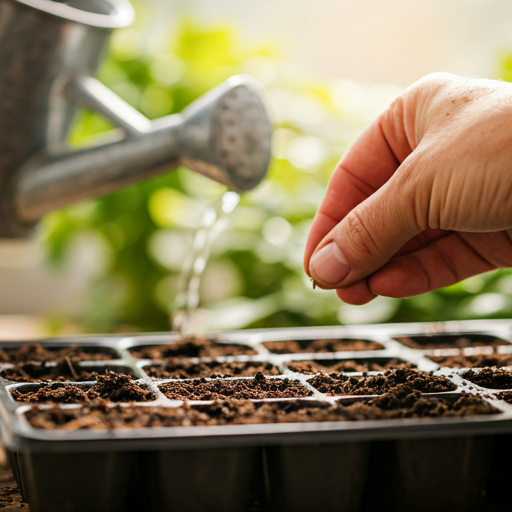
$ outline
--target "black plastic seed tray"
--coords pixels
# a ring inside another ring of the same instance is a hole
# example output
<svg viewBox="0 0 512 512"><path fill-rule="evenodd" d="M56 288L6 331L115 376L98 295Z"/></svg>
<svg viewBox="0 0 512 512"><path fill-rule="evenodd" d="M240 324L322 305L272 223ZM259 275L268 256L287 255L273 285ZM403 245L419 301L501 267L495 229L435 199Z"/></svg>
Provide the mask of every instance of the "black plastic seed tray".
<svg viewBox="0 0 512 512"><path fill-rule="evenodd" d="M410 324L238 331L211 335L208 339L184 340L175 334L45 339L38 348L29 343L0 343L0 431L23 496L34 512L156 510L187 512L287 511L291 512L480 511L489 504L507 506L512 444L512 384L507 388L508 366L512 364L512 321L476 321L440 324ZM140 402L88 401L90 390L98 388L107 370L129 375L128 384L147 393ZM30 392L63 390L71 385L79 403L28 403L13 400ZM495 381L475 378L490 365L503 367ZM387 389L404 376L411 376L400 392ZM466 415L456 415L464 403ZM464 376L472 366L471 381ZM474 382L492 382L483 388Z"/></svg>

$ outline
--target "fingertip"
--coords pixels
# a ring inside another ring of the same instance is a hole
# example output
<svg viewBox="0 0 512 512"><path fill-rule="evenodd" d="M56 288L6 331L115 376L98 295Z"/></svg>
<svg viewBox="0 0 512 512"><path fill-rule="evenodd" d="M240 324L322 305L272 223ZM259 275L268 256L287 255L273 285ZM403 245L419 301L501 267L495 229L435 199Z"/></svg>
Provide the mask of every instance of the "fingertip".
<svg viewBox="0 0 512 512"><path fill-rule="evenodd" d="M303 262L304 268L304 272L306 272L307 276L310 277L311 277L311 273L309 269L309 261L311 260L311 256L312 252L310 250L306 249L304 252L304 257Z"/></svg>
<svg viewBox="0 0 512 512"><path fill-rule="evenodd" d="M309 267L311 259L313 255L324 238L333 228L337 224L336 220L326 215L320 211L318 211L313 221L306 243L304 254L304 267L306 274L310 277L312 277Z"/></svg>
<svg viewBox="0 0 512 512"><path fill-rule="evenodd" d="M363 305L368 303L375 299L378 296L372 292L368 285L367 279L355 283L346 287L337 289L336 292L339 298L344 302L353 305Z"/></svg>
<svg viewBox="0 0 512 512"><path fill-rule="evenodd" d="M312 276L309 267L310 260L311 256L309 255L305 255L303 264L304 266L304 270L308 277L311 278L312 278Z"/></svg>
<svg viewBox="0 0 512 512"><path fill-rule="evenodd" d="M311 278L312 277L309 270L309 263L311 256L311 254L306 247L304 254L303 261L303 265L305 273Z"/></svg>

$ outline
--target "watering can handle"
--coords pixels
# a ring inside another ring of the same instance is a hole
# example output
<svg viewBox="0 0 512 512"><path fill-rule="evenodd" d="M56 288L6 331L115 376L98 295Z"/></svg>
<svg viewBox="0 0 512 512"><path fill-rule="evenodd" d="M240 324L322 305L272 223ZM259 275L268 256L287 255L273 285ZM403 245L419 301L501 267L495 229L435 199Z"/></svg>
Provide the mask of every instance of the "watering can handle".
<svg viewBox="0 0 512 512"><path fill-rule="evenodd" d="M84 76L75 79L69 82L66 87L66 93L69 99L78 106L87 109L95 111L116 126L125 130L127 134L138 134L150 131L151 123L146 117L121 98L98 80L89 76Z"/></svg>

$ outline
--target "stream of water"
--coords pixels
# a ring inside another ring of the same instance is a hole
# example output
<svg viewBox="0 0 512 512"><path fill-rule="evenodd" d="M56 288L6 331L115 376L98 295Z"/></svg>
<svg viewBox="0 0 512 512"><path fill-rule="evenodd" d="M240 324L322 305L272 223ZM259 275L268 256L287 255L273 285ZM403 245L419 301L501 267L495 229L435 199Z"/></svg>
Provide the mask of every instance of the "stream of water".
<svg viewBox="0 0 512 512"><path fill-rule="evenodd" d="M208 206L203 216L201 226L195 236L191 250L184 264L179 283L178 292L175 301L171 322L173 331L184 332L188 330L192 313L198 308L200 296L199 292L201 277L209 257L212 244L228 223L228 216L239 203L240 197L236 192L227 191L218 199Z"/></svg>

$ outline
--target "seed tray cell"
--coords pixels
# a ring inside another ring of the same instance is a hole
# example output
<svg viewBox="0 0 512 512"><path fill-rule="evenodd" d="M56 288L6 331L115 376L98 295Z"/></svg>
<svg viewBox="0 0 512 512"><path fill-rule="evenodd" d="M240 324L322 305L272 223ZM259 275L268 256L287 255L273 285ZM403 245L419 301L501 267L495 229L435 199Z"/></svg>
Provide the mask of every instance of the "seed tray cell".
<svg viewBox="0 0 512 512"><path fill-rule="evenodd" d="M8 381L24 383L29 382L63 382L70 381L77 382L96 381L95 374L103 375L109 371L128 375L135 379L139 378L138 372L131 368L123 365L109 364L98 365L96 364L78 363L70 364L67 360L59 363L27 363L2 365L0 371L0 377Z"/></svg>
<svg viewBox="0 0 512 512"><path fill-rule="evenodd" d="M390 391L397 386L406 386L412 390L416 390L425 393L439 393L457 390L457 385L445 376L409 369L402 368L393 371L389 370L383 373L373 373L369 375L355 376L343 373L320 374L307 380L307 383L317 390L329 396L352 395L380 395Z"/></svg>
<svg viewBox="0 0 512 512"><path fill-rule="evenodd" d="M474 347L495 347L509 345L507 341L494 336L483 334L470 334L466 335L465 334L441 334L435 335L407 336L398 338L399 341L410 348L427 350L436 349L460 349Z"/></svg>
<svg viewBox="0 0 512 512"><path fill-rule="evenodd" d="M238 400L274 398L297 398L310 396L314 394L313 390L305 386L298 380L292 380L285 378L265 378L260 372L255 378L237 379L223 379L209 380L205 379L173 381L161 384L157 387L168 398L174 400L185 400L189 401L200 400L223 400L227 399Z"/></svg>
<svg viewBox="0 0 512 512"><path fill-rule="evenodd" d="M53 402L69 404L87 402L100 399L115 402L139 402L152 401L156 399L156 395L145 382L139 383L131 381L128 375L107 373L98 377L99 382L79 384L75 383L62 383L22 384L8 388L13 401L24 403L42 403ZM102 383L103 378L110 379Z"/></svg>
<svg viewBox="0 0 512 512"><path fill-rule="evenodd" d="M39 343L25 343L12 346L14 343L6 343L6 346L0 349L0 362L17 364L21 363L48 362L59 361L67 359L73 362L84 361L108 361L118 359L120 354L113 347L95 346L79 346L74 344L70 346L66 346L61 343L57 345L50 342L48 346L43 345Z"/></svg>
<svg viewBox="0 0 512 512"><path fill-rule="evenodd" d="M378 350L385 348L379 343L374 341L361 339L346 339L329 338L325 339L288 340L263 342L263 346L272 353L280 354L293 353L330 353L348 351L355 351Z"/></svg>
<svg viewBox="0 0 512 512"><path fill-rule="evenodd" d="M483 390L506 391L512 391L512 368L481 368L483 369L468 370L460 373L461 377L468 381L473 385Z"/></svg>
<svg viewBox="0 0 512 512"><path fill-rule="evenodd" d="M260 373L267 376L278 375L281 373L277 367L268 362L248 361L243 362L237 361L224 362L214 361L200 362L193 359L181 358L173 358L162 364L151 364L146 366L142 366L142 370L150 377L155 380L170 379L222 378L225 377L253 377Z"/></svg>
<svg viewBox="0 0 512 512"><path fill-rule="evenodd" d="M200 511L358 512L415 511L479 512L487 499L509 503L497 482L510 482L512 471L505 463L512 455L512 390L485 389L464 377L467 368L434 359L439 356L497 355L511 353L512 320L437 324L410 324L238 331L195 340L183 340L176 334L98 337L42 341L43 349L63 349L71 344L114 355L114 359L76 361L68 354L41 364L55 369L68 357L77 376L88 367L96 380L79 382L72 371L59 375L64 382L23 382L23 378L44 380L42 375L22 374L23 358L0 365L0 431L19 485L33 512L145 510ZM123 369L128 383L142 387L153 395L153 401L137 402L98 400L73 404L46 403L28 404L12 400L12 392L66 386L90 392L111 369ZM216 401L214 395L184 402L167 390L195 386L224 390L233 388L288 389L289 395L271 398L258 394L246 400L243 396ZM351 385L344 396L313 385L317 377ZM464 337L478 344L470 347L447 345L447 340ZM414 349L399 340L428 337L428 341ZM19 345L0 343L0 350L13 349ZM417 384L425 378L433 387ZM387 369L398 361L398 370Z"/></svg>
<svg viewBox="0 0 512 512"><path fill-rule="evenodd" d="M493 352L489 354L465 355L463 354L439 356L427 356L427 358L443 367L454 368L475 368L498 367L512 366L512 354L506 354Z"/></svg>
<svg viewBox="0 0 512 512"><path fill-rule="evenodd" d="M226 356L255 355L257 353L254 348L241 344L226 343L221 340L199 337L195 338L186 336L183 340L178 340L174 343L159 345L143 345L130 347L129 351L132 356L140 359L157 360L164 360L168 358L184 357L189 358L212 358Z"/></svg>
<svg viewBox="0 0 512 512"><path fill-rule="evenodd" d="M321 373L344 372L342 373L377 371L382 371L390 369L405 368L416 368L417 364L398 359L386 358L364 358L352 360L325 359L298 361L291 361L285 362L286 367L291 371L311 375Z"/></svg>

